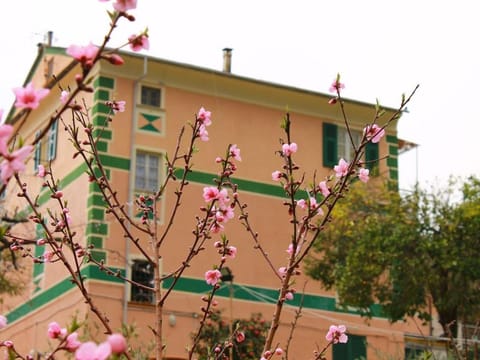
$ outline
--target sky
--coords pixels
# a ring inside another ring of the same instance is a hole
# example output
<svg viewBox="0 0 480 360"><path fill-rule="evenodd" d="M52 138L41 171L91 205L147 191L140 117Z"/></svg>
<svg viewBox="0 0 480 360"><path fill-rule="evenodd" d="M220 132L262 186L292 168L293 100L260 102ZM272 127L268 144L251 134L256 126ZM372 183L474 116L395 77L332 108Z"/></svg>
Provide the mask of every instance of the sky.
<svg viewBox="0 0 480 360"><path fill-rule="evenodd" d="M445 183L449 176L480 176L480 164L477 153L480 125L480 107L478 103L480 76L480 20L480 4L477 0L436 1L402 0L342 0L332 1L310 0L138 0L137 9L130 11L136 18L135 22L122 21L112 39L111 46L122 45L127 37L148 27L150 38L150 50L144 54L221 71L222 65L222 48L233 47L232 72L238 75L325 93L338 72L346 86L343 93L346 98L373 103L378 99L383 106L398 107L402 93L409 94L418 83L419 88L398 126L398 136L420 145L416 149L399 156L400 188L409 189L418 181L422 186ZM85 45L89 42L100 43L109 24L106 10L111 8L111 2L102 3L97 0L15 0L4 8L0 29L2 34L3 52L0 71L0 109L9 110L14 100L11 89L22 85L36 55L38 43L44 41L46 32L53 31L53 45L67 47L72 44Z"/></svg>

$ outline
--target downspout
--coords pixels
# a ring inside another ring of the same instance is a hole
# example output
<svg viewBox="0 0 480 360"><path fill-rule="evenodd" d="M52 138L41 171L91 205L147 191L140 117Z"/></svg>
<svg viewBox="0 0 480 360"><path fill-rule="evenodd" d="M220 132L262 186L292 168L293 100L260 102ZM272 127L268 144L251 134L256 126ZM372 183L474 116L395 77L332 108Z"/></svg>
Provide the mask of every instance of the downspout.
<svg viewBox="0 0 480 360"><path fill-rule="evenodd" d="M148 57L144 55L143 62L143 74L135 80L133 89L134 93L133 98L132 115L130 139L130 166L133 167L132 159L135 159L135 136L136 132L135 125L136 123L135 118L136 110L137 112L138 96L139 92L137 88L139 83L147 76L148 70ZM132 206L128 206L128 214L131 219L134 215L134 192L135 172L131 168L129 180L128 200ZM124 289L123 308L122 320L123 324L127 324L128 301L129 297L129 284L125 281ZM130 240L125 237L125 275L128 274L130 265L129 261L130 245Z"/></svg>

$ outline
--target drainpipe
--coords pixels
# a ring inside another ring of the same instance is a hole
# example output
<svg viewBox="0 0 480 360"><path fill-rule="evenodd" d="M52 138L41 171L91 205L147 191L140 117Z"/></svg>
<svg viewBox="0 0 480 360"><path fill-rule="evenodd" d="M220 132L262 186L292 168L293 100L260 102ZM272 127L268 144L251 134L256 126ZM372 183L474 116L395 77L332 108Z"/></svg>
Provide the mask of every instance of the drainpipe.
<svg viewBox="0 0 480 360"><path fill-rule="evenodd" d="M137 108L139 90L137 88L139 83L148 75L148 57L144 55L143 62L143 73L134 82L134 90L132 112L132 114L130 144L130 166L133 167L132 159L135 159L135 135L136 131L135 126L135 116ZM132 204L128 208L128 215L133 218L134 214L134 191L135 173L131 168L129 180L128 201ZM122 320L123 324L127 324L128 301L129 297L129 286L128 282L125 282L124 289L123 309ZM130 265L129 261L130 245L130 240L125 237L125 265L126 275L128 274Z"/></svg>

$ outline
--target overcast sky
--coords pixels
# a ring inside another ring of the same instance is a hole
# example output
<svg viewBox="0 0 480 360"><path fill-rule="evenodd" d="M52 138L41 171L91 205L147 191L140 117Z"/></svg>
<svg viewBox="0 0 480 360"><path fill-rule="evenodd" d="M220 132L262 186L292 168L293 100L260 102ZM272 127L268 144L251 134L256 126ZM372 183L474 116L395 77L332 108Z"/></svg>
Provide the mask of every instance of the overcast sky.
<svg viewBox="0 0 480 360"><path fill-rule="evenodd" d="M138 0L138 8L131 13L137 18L134 23L122 22L111 45L120 45L127 36L148 26L151 46L148 55L221 70L223 47L233 47L232 73L240 75L326 93L337 72L346 84L344 95L349 98L373 103L377 97L383 105L398 106L402 93L409 93L418 83L421 87L398 125L399 136L420 145L418 150L400 156L400 179L402 188L409 188L417 179L423 184L444 180L450 175L464 176L480 174L480 163L477 157L480 125L479 87L480 83L480 20L480 1L362 0L327 1L313 0L169 0ZM22 84L36 54L36 44L42 41L49 30L54 32L54 45L67 47L72 44L100 43L108 26L106 11L112 5L94 0L15 0L7 3L0 24L3 46L0 74L0 108L9 109L13 101L11 89Z"/></svg>

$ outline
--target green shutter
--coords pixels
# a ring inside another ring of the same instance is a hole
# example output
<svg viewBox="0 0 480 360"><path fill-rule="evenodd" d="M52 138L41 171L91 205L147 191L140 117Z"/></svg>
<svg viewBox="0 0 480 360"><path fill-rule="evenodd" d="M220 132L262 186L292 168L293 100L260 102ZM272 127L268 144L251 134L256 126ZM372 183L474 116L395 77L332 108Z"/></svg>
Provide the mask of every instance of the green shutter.
<svg viewBox="0 0 480 360"><path fill-rule="evenodd" d="M41 139L36 143L35 147L34 156L34 171L37 171L39 163L40 165L41 163L42 144L42 140ZM39 135L40 135L41 131L37 131L35 135L35 139L38 139Z"/></svg>
<svg viewBox="0 0 480 360"><path fill-rule="evenodd" d="M371 170L372 175L374 175L378 173L379 146L378 143L373 143L369 142L366 144L365 151L365 155L366 167Z"/></svg>
<svg viewBox="0 0 480 360"><path fill-rule="evenodd" d="M348 334L348 343L344 344L339 343L332 346L333 360L362 360L367 359L366 348L366 337L362 336Z"/></svg>
<svg viewBox="0 0 480 360"><path fill-rule="evenodd" d="M326 167L332 168L336 165L338 160L337 146L337 126L333 124L323 123L323 166Z"/></svg>
<svg viewBox="0 0 480 360"><path fill-rule="evenodd" d="M50 161L54 160L56 156L57 141L58 125L58 121L55 121L52 125L49 130L48 137L48 147L47 160Z"/></svg>

